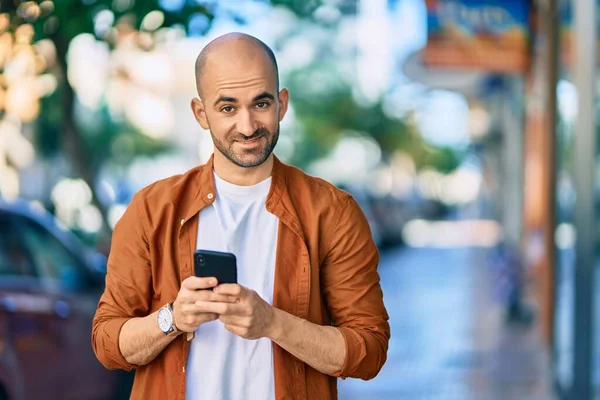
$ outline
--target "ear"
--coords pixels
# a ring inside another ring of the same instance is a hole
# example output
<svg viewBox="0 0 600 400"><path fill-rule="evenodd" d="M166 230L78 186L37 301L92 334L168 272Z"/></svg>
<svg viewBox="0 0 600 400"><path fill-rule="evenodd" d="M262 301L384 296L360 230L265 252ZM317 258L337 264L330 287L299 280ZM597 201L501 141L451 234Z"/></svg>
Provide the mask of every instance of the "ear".
<svg viewBox="0 0 600 400"><path fill-rule="evenodd" d="M279 121L283 120L284 117L287 111L289 102L289 91L285 88L283 88L279 93L278 97L279 107Z"/></svg>
<svg viewBox="0 0 600 400"><path fill-rule="evenodd" d="M208 130L209 126L207 118L204 104L201 99L196 98L191 99L191 108L195 118L200 125L203 129Z"/></svg>

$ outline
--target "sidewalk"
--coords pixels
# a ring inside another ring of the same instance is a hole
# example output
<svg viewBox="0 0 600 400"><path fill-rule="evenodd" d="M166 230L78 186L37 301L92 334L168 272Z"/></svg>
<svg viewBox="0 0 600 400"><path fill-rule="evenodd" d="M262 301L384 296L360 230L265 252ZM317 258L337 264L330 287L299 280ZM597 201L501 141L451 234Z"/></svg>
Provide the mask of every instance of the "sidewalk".
<svg viewBox="0 0 600 400"><path fill-rule="evenodd" d="M465 400L552 400L549 366L546 354L542 352L540 342L533 328L507 327L503 322L504 315L500 304L494 300L490 270L486 264L483 251L463 249L449 250L402 248L382 253L380 272L385 301L390 317L392 336L386 364L376 379L367 382L351 379L339 382L339 398L345 400L418 400L422 399Z"/></svg>

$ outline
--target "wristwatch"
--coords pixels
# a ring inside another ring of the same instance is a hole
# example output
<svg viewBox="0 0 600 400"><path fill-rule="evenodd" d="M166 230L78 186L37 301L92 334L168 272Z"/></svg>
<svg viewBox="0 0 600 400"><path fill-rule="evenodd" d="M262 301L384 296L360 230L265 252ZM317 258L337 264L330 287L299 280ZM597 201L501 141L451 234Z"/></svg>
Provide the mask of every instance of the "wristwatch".
<svg viewBox="0 0 600 400"><path fill-rule="evenodd" d="M159 309L157 316L158 325L161 330L165 335L169 335L170 333L179 332L174 322L173 311L171 302L167 304Z"/></svg>

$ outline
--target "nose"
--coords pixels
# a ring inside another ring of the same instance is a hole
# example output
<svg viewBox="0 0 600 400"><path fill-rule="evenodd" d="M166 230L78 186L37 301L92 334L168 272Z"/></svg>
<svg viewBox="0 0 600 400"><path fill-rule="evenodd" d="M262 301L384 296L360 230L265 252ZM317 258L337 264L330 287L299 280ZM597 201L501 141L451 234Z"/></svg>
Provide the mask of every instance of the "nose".
<svg viewBox="0 0 600 400"><path fill-rule="evenodd" d="M252 111L244 110L238 113L239 119L237 122L237 128L238 132L248 137L254 134L258 128L254 117Z"/></svg>

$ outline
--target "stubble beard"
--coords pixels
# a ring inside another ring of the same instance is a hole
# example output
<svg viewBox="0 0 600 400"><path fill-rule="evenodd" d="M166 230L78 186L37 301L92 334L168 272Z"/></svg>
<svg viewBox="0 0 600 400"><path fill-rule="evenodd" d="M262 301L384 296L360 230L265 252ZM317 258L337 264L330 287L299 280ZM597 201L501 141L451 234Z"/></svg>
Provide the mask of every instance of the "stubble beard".
<svg viewBox="0 0 600 400"><path fill-rule="evenodd" d="M259 128L252 136L248 137L239 134L232 138L230 137L226 138L226 142L218 140L210 130L210 132L215 146L221 154L227 158L231 162L237 166L244 168L249 168L256 167L264 163L272 153L277 143L280 131L279 123L276 130L272 135L266 128ZM233 150L235 143L239 141L247 141L259 138L265 139L265 145L250 149L245 149L240 153Z"/></svg>

